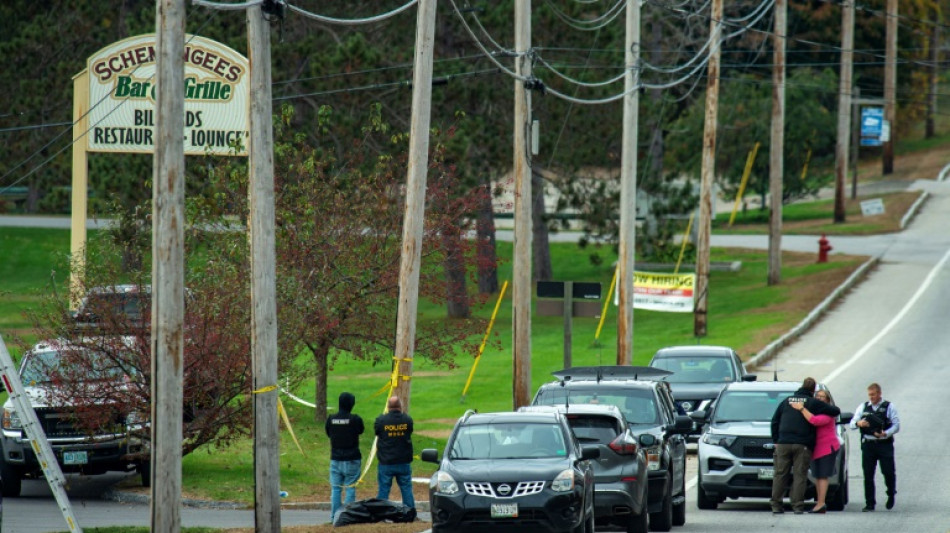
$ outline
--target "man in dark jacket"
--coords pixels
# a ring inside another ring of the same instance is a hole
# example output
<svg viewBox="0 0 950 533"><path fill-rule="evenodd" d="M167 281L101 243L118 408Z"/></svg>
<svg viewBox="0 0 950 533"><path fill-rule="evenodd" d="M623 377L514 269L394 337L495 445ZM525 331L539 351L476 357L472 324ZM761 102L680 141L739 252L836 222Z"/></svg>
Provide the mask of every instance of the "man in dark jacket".
<svg viewBox="0 0 950 533"><path fill-rule="evenodd" d="M789 473L791 470L792 482L789 499L795 514L804 514L804 496L807 486L807 472L815 440L815 427L796 410L791 406L791 402L802 402L811 413L838 417L841 409L813 398L813 394L816 389L816 381L808 376L797 391L777 406L771 422L771 431L772 439L775 444L774 459L774 474L772 486L772 494L770 502L773 514L783 514L783 499Z"/></svg>
<svg viewBox="0 0 950 533"><path fill-rule="evenodd" d="M359 477L361 462L361 455L359 447L359 437L364 431L364 424L361 417L351 412L355 404L355 396L348 392L342 392L339 397L339 411L327 419L324 430L330 439L331 449L330 474L331 490L331 521L335 518L337 511L342 507L340 502L342 489L345 489L345 498L343 505L355 501L356 495L355 485Z"/></svg>
<svg viewBox="0 0 950 533"><path fill-rule="evenodd" d="M394 395L388 401L387 406L388 412L378 417L375 421L374 428L377 439L377 453L379 461L378 470L378 482L379 486L377 498L388 500L392 482L394 478L400 490L403 504L414 509L414 498L412 490L411 469L410 464L413 458L413 450L411 436L413 429L413 419L407 414L403 413L400 399Z"/></svg>

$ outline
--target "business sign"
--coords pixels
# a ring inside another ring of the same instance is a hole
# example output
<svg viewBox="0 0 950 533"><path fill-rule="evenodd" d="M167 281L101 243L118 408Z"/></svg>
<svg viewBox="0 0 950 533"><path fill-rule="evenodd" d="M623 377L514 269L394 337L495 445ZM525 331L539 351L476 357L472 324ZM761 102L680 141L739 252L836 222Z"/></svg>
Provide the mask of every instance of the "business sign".
<svg viewBox="0 0 950 533"><path fill-rule="evenodd" d="M156 56L156 34L144 34L119 41L100 50L88 59L87 67L89 88L87 151L103 152L153 153L155 140ZM185 130L183 136L185 154L246 155L249 102L249 63L245 57L227 46L199 36L186 35L184 53Z"/></svg>
<svg viewBox="0 0 950 533"><path fill-rule="evenodd" d="M885 126L884 115L884 109L880 107L863 107L861 110L860 139L859 144L862 146L881 146L882 142L887 140L882 138Z"/></svg>
<svg viewBox="0 0 950 533"><path fill-rule="evenodd" d="M635 271L634 284L633 307L637 309L671 312L693 312L694 308L695 273L680 274L658 273ZM619 295L615 294L614 305L619 305Z"/></svg>

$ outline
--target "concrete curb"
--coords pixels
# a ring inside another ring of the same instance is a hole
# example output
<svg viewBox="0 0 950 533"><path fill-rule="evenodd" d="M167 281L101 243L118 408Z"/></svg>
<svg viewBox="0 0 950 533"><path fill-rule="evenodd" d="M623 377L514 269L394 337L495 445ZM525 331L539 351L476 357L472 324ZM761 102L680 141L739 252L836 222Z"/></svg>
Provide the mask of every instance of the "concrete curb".
<svg viewBox="0 0 950 533"><path fill-rule="evenodd" d="M901 219L900 225L900 229L904 230L907 225L917 214L925 202L929 199L930 193L925 191L912 205ZM945 170L950 169L949 165Z"/></svg>
<svg viewBox="0 0 950 533"><path fill-rule="evenodd" d="M768 362L776 355L778 351L792 342L813 326L831 306L835 302L847 291L856 285L880 260L880 255L871 258L859 267L856 271L819 304L797 325L767 346L745 364L749 367L758 367Z"/></svg>

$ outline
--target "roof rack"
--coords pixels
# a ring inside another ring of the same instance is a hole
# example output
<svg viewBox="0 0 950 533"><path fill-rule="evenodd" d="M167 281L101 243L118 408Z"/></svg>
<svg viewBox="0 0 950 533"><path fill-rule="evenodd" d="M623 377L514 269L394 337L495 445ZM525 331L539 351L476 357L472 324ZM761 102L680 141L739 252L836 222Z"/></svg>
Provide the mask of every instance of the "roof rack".
<svg viewBox="0 0 950 533"><path fill-rule="evenodd" d="M614 366L597 366L575 367L552 372L552 375L562 382L571 381L586 381L595 380L599 382L605 380L638 380L642 378L656 378L663 377L673 374L673 372L648 366L632 366L616 365Z"/></svg>

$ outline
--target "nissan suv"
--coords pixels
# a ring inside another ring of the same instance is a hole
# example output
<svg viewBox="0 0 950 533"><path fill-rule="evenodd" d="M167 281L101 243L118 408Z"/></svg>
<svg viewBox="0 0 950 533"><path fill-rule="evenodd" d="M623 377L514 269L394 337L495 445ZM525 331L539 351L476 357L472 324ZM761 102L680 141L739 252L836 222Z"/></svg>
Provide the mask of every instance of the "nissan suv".
<svg viewBox="0 0 950 533"><path fill-rule="evenodd" d="M634 434L648 434L654 437L654 445L646 449L648 468L648 504L650 529L658 531L669 531L673 525L685 525L686 499L685 491L686 453L686 435L693 429L693 421L687 416L678 415L671 393L669 383L659 379L671 373L650 367L627 366L596 366L592 367L575 367L552 373L557 379L540 387L533 400L533 405L556 405L605 404L618 406Z"/></svg>
<svg viewBox="0 0 950 533"><path fill-rule="evenodd" d="M630 533L646 533L648 525L648 490L647 463L645 449L656 445L656 438L647 432L636 436L629 427L624 416L615 405L574 404L570 405L532 405L519 408L519 412L559 412L566 418L575 436L582 445L597 445L600 449L600 456L593 464L595 480L595 521L598 526L612 523L624 527Z"/></svg>
<svg viewBox="0 0 950 533"><path fill-rule="evenodd" d="M774 472L773 457L775 448L771 434L771 421L778 405L798 390L801 385L797 382L774 381L770 382L738 382L727 385L708 411L700 410L690 415L706 425L698 446L698 459L697 504L700 509L714 509L728 498L751 497L770 498ZM845 426L853 415L843 411L838 418L836 429L841 447L838 457L837 474L829 479L827 505L830 510L842 510L848 502L848 440ZM809 471L809 480L806 499L815 495L814 479ZM819 389L828 390L823 384L819 384Z"/></svg>
<svg viewBox="0 0 950 533"><path fill-rule="evenodd" d="M599 447L582 446L574 436L565 417L557 412L514 412L479 414L469 410L456 424L448 440L442 459L436 449L424 449L420 455L421 460L438 464L439 468L430 480L430 507L433 532L497 531L568 532L594 533L594 473L590 460L599 457Z"/></svg>
<svg viewBox="0 0 950 533"><path fill-rule="evenodd" d="M129 471L137 469L142 473L143 484L147 484L149 464L147 454L144 460L132 458L141 456L148 448L134 433L146 428L143 417L117 414L104 424L89 430L77 421L83 414L82 410L65 402L53 378L64 350L79 349L63 341L39 343L24 355L19 370L20 379L48 441L63 471L99 474L108 471ZM20 495L22 478L42 476L42 470L12 400L8 398L3 405L2 424L0 431L0 476L3 496L16 497ZM124 376L115 369L100 368L92 370L86 383L89 387L106 386L106 382L121 382ZM117 337L115 342L126 342Z"/></svg>

